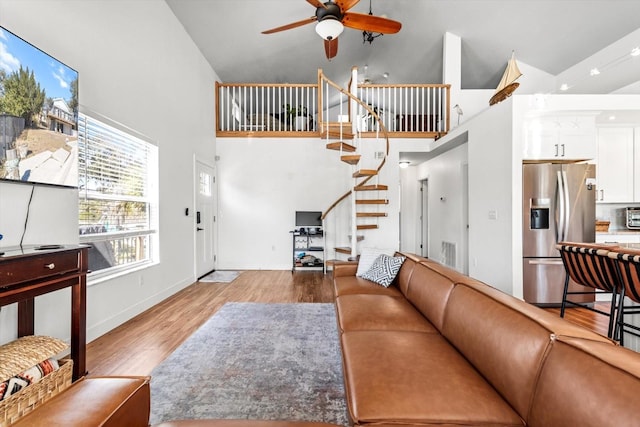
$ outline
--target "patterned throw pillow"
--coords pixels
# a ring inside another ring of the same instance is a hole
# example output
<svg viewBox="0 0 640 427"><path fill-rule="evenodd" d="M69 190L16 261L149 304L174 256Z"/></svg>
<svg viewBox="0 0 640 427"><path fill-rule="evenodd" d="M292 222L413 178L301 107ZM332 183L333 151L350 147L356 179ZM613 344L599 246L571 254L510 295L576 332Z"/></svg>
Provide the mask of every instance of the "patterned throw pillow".
<svg viewBox="0 0 640 427"><path fill-rule="evenodd" d="M392 283L406 258L403 256L397 256L395 257L382 254L381 253L371 266L361 277L368 280L372 281L385 287L387 287Z"/></svg>
<svg viewBox="0 0 640 427"><path fill-rule="evenodd" d="M389 248L378 248L366 247L363 248L359 257L358 265L357 269L356 276L361 277L368 271L380 254L384 254L389 256L393 256L397 250Z"/></svg>

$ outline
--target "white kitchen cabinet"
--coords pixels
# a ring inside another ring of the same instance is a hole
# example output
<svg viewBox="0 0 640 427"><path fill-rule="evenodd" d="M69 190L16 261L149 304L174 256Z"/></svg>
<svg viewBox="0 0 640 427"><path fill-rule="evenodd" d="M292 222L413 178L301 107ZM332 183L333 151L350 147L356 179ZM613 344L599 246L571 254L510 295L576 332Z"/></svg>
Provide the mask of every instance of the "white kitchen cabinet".
<svg viewBox="0 0 640 427"><path fill-rule="evenodd" d="M596 155L596 134L595 119L592 115L580 116L574 115L568 116L561 115L557 116L544 116L526 119L524 123L524 129L523 160L571 161L595 159Z"/></svg>
<svg viewBox="0 0 640 427"><path fill-rule="evenodd" d="M606 127L598 129L597 156L597 166L596 170L597 182L597 201L607 203L634 202L634 129L630 127Z"/></svg>
<svg viewBox="0 0 640 427"><path fill-rule="evenodd" d="M596 238L595 236L596 243L640 243L640 233L624 233L614 234L600 233L596 233Z"/></svg>

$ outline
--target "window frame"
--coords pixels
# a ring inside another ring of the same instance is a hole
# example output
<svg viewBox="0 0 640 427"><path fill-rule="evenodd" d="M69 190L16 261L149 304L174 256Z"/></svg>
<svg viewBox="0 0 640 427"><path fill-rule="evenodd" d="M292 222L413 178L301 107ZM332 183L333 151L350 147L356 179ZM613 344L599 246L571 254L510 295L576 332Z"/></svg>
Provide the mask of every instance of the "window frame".
<svg viewBox="0 0 640 427"><path fill-rule="evenodd" d="M159 244L158 221L159 198L158 147L151 139L140 133L101 115L83 108L79 113L78 122L78 160L79 164L78 173L78 208L79 220L78 224L79 242L87 244L96 242L115 241L132 237L145 237L147 258L90 272L87 276L88 284L94 284L133 272L159 263ZM144 171L146 176L145 195L141 196L135 196L104 194L89 190L86 185L87 179L86 171L81 167L81 159L86 153L86 145L87 126L98 127L114 138L104 144L112 144L116 147L124 141L129 141L133 145L142 144L146 153L146 166ZM148 227L137 230L120 230L89 234L81 234L80 210L85 200L112 201L134 201L146 204L148 210L147 217ZM85 183L81 184L83 176Z"/></svg>

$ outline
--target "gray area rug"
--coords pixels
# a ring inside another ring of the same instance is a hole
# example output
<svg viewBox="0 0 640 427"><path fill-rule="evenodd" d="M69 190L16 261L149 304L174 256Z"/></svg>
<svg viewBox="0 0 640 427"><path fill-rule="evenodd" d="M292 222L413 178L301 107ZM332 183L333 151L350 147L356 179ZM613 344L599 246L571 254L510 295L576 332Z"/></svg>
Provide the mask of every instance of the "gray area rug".
<svg viewBox="0 0 640 427"><path fill-rule="evenodd" d="M229 283L236 279L240 274L242 272L228 270L226 271L215 271L197 280L203 282L212 282L225 283Z"/></svg>
<svg viewBox="0 0 640 427"><path fill-rule="evenodd" d="M309 303L287 304L227 303L151 373L151 424L174 419L196 419L213 418L323 421L348 426L339 341L333 304Z"/></svg>

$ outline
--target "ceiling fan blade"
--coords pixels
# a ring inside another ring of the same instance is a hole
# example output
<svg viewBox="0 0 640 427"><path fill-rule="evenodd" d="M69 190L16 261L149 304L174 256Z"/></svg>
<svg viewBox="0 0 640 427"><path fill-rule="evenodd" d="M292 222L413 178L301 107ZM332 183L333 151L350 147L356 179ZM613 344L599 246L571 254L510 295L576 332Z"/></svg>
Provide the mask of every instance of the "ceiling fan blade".
<svg viewBox="0 0 640 427"><path fill-rule="evenodd" d="M322 8L327 9L327 6L324 4L319 0L307 0L308 3L317 8Z"/></svg>
<svg viewBox="0 0 640 427"><path fill-rule="evenodd" d="M357 4L360 0L335 0L335 3L339 6L342 13L346 12L347 11Z"/></svg>
<svg viewBox="0 0 640 427"><path fill-rule="evenodd" d="M324 40L325 54L326 52L327 59L331 60L331 59L337 55L338 49L338 38L333 39L329 40Z"/></svg>
<svg viewBox="0 0 640 427"><path fill-rule="evenodd" d="M380 33L387 34L397 33L401 28L401 23L390 19L361 13L348 12L344 14L342 22L344 26L355 29Z"/></svg>
<svg viewBox="0 0 640 427"><path fill-rule="evenodd" d="M267 30L263 31L262 34L270 34L294 28L305 25L309 23L315 22L318 18L314 16L313 17L307 18L303 20L295 22L285 25Z"/></svg>

